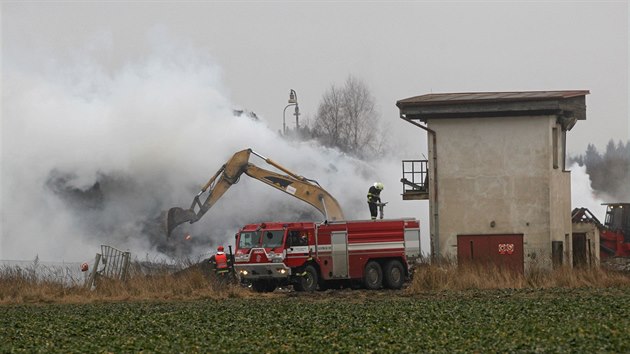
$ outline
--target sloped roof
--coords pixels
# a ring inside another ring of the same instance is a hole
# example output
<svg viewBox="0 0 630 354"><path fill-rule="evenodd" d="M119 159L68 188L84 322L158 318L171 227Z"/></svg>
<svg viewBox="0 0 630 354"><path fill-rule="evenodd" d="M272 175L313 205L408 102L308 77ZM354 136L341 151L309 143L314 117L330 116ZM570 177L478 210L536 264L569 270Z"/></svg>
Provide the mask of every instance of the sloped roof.
<svg viewBox="0 0 630 354"><path fill-rule="evenodd" d="M454 104L490 102L538 101L547 99L551 100L558 99L565 99L574 97L585 96L591 92L587 90L567 90L563 91L526 91L504 92L479 92L457 93L434 93L402 99L396 102L398 107L410 105L426 105L445 104L454 105Z"/></svg>
<svg viewBox="0 0 630 354"><path fill-rule="evenodd" d="M571 217L572 217L572 223L591 223L596 224L598 228L602 229L606 228L604 226L592 212L589 209L581 207L583 208L577 208L573 209Z"/></svg>
<svg viewBox="0 0 630 354"><path fill-rule="evenodd" d="M401 118L408 120L418 120L426 123L430 119L469 118L500 117L531 116L543 116L556 115L564 130L570 130L577 120L586 120L586 109L585 96L589 94L589 90L564 90L560 91L531 91L497 92L440 93L433 93L399 100L396 104L400 111Z"/></svg>

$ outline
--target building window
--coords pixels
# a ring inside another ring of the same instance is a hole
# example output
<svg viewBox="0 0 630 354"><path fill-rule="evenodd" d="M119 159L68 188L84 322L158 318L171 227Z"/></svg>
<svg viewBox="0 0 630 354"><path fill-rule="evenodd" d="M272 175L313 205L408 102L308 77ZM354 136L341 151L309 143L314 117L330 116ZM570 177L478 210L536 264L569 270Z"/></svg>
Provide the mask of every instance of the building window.
<svg viewBox="0 0 630 354"><path fill-rule="evenodd" d="M559 166L559 134L558 129L559 128L556 127L552 128L552 140L553 168L558 170Z"/></svg>

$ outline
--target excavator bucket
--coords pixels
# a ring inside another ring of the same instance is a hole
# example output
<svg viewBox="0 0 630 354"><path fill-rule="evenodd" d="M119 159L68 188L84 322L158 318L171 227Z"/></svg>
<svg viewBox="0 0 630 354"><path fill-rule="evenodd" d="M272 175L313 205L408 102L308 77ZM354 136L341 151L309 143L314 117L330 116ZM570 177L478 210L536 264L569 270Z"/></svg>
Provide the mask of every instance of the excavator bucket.
<svg viewBox="0 0 630 354"><path fill-rule="evenodd" d="M178 207L174 207L169 209L167 215L167 225L166 223L167 231L167 237L169 237L174 229L179 225L184 223L198 220L198 218L194 211L190 209L185 209Z"/></svg>

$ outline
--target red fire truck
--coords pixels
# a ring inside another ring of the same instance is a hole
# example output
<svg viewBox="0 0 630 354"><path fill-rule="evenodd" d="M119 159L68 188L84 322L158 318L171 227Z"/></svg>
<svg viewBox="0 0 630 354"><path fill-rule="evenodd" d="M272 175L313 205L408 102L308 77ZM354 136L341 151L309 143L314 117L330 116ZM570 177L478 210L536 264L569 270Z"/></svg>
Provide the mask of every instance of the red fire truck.
<svg viewBox="0 0 630 354"><path fill-rule="evenodd" d="M234 257L234 267L241 280L251 283L254 290L260 292L270 292L281 286L292 285L296 291L312 291L345 284L349 286L363 285L366 289L379 289L383 287L394 289L400 289L411 274L413 267L420 255L420 232L419 221L415 219L340 221L324 223L302 222L286 223L272 222L246 225L236 235L236 245Z"/></svg>

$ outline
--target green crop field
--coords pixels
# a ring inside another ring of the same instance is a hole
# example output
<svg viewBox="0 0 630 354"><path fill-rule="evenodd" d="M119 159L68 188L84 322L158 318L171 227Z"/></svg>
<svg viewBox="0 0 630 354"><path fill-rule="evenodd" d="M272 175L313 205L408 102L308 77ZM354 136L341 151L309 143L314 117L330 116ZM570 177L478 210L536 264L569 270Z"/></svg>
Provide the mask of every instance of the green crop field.
<svg viewBox="0 0 630 354"><path fill-rule="evenodd" d="M331 291L313 294L277 293L257 297L165 302L111 302L107 303L7 305L0 306L0 352L91 352L240 352L244 353L273 352L299 353L304 352L458 352L630 352L630 288L608 289L487 290L483 291L436 292L406 296L403 292Z"/></svg>

